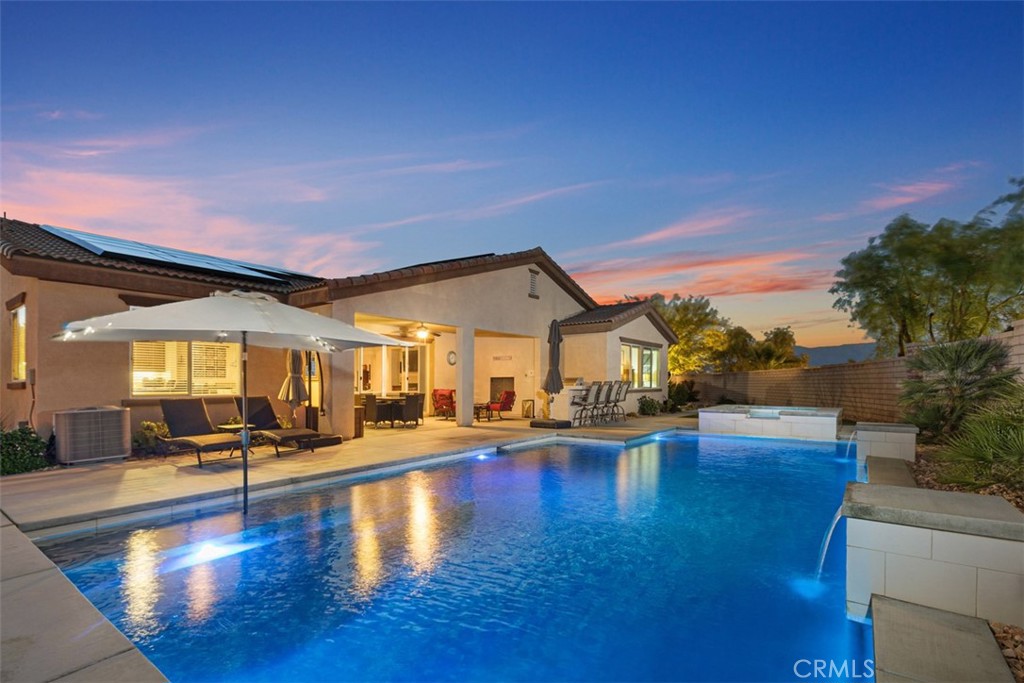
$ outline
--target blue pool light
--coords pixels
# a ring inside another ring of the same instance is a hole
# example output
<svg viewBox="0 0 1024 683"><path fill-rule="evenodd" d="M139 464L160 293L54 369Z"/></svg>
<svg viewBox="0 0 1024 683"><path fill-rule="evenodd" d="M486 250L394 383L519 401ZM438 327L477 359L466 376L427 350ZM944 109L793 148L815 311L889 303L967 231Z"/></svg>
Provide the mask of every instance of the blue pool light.
<svg viewBox="0 0 1024 683"><path fill-rule="evenodd" d="M209 541L199 544L194 544L181 548L181 553L165 562L161 568L161 572L170 572L217 560L255 548L261 545L260 543L220 543L213 541Z"/></svg>

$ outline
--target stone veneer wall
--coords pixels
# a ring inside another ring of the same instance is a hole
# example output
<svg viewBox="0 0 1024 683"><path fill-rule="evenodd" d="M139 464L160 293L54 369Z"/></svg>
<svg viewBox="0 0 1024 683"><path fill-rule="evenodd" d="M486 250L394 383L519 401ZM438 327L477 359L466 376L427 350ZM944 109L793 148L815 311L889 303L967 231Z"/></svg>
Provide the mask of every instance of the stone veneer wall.
<svg viewBox="0 0 1024 683"><path fill-rule="evenodd" d="M702 403L713 404L725 398L741 404L792 406L841 407L846 420L884 422L893 422L901 419L897 402L902 383L906 377L905 358L891 359L817 367L726 373L702 373L685 377L695 381ZM1024 371L1024 320L1013 322L1013 330L989 337L1002 341L1010 350L1010 364Z"/></svg>

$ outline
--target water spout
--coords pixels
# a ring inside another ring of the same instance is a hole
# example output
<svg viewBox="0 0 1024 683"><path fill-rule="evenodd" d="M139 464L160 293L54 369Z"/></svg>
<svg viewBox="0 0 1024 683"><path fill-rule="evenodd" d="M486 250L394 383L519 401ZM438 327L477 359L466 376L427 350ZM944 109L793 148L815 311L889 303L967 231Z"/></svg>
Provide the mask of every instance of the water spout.
<svg viewBox="0 0 1024 683"><path fill-rule="evenodd" d="M819 552L816 574L816 578L820 581L829 545L835 530L842 515L842 504L837 509L833 517L826 533L823 538Z"/></svg>
<svg viewBox="0 0 1024 683"><path fill-rule="evenodd" d="M848 441L848 443L845 455L845 459L849 459L850 455L850 451L854 441L854 439L857 433L856 429L851 432Z"/></svg>

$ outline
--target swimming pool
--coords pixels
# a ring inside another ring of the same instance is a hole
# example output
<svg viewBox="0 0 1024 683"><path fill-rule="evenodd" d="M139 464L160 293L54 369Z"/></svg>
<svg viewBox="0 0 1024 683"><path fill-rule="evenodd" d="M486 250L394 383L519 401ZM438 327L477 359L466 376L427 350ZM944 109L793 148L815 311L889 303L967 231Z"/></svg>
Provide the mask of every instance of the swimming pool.
<svg viewBox="0 0 1024 683"><path fill-rule="evenodd" d="M504 680L795 680L794 667L802 660L858 661L869 658L870 628L844 619L844 529L837 530L821 582L814 579L820 541L855 469L855 460L842 458L846 444L682 435L628 448L595 444L554 445L499 454L340 487L318 489L253 503L246 521L234 510L163 525L117 532L43 548L88 598L173 681Z"/></svg>

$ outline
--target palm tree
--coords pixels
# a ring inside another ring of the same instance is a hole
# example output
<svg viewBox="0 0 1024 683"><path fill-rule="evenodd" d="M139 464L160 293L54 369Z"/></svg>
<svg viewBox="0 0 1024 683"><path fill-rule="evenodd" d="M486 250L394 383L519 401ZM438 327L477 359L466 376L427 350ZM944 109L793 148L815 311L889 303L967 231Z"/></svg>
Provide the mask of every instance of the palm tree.
<svg viewBox="0 0 1024 683"><path fill-rule="evenodd" d="M957 431L965 416L971 411L996 398L1010 386L1020 370L1008 367L1009 353L1006 347L998 341L973 339L959 342L931 346L910 357L906 363L911 377L904 382L900 400L907 419L932 436L945 438Z"/></svg>

